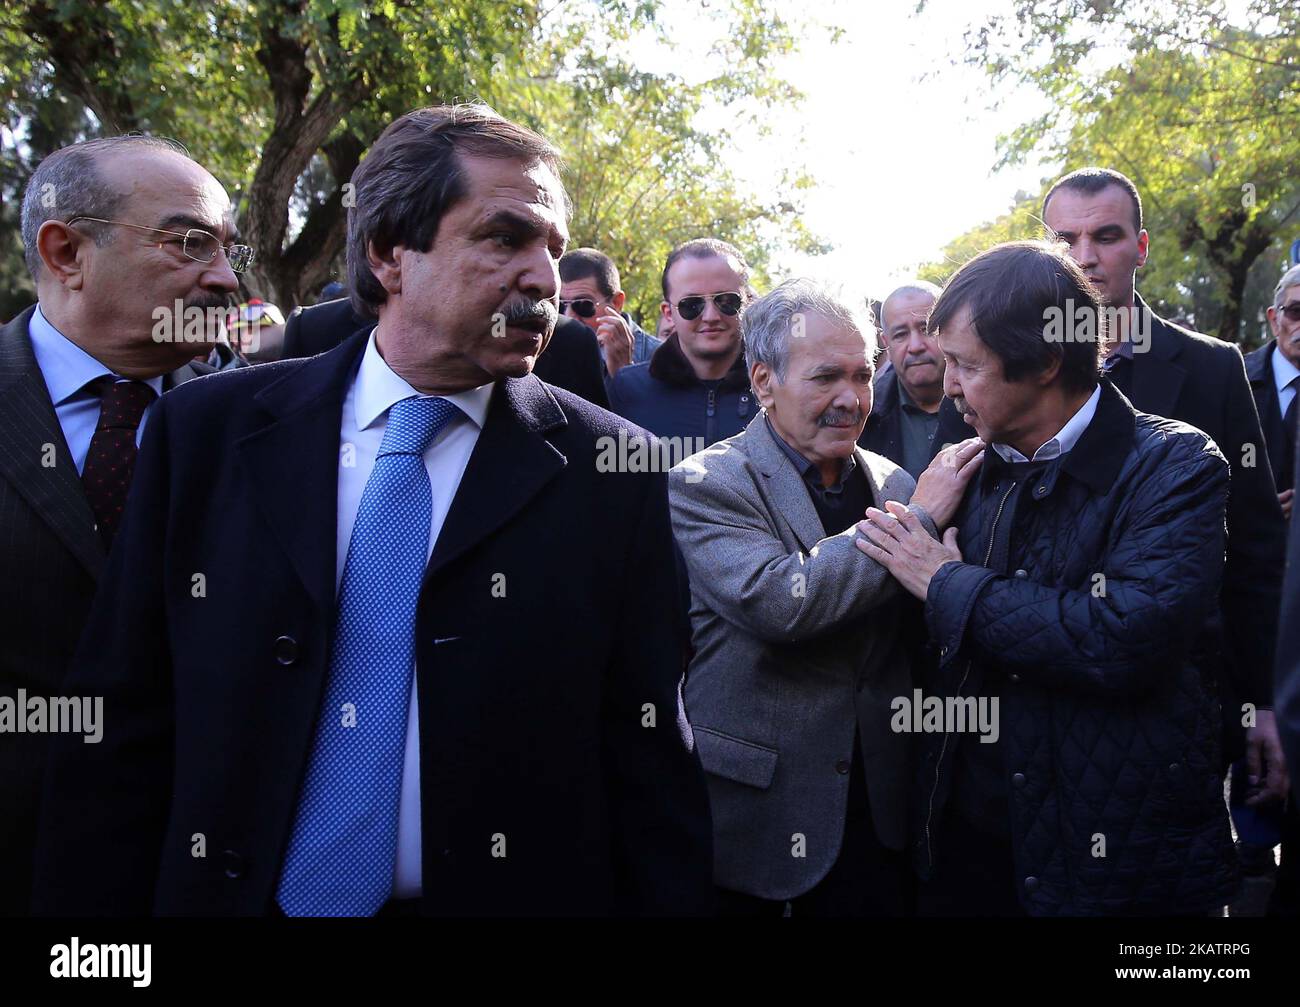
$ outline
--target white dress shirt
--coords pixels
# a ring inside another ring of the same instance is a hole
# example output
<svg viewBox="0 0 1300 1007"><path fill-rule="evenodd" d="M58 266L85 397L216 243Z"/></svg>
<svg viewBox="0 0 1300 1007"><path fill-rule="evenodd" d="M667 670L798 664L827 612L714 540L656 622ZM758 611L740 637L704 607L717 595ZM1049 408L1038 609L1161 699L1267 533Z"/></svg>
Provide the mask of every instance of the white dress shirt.
<svg viewBox="0 0 1300 1007"><path fill-rule="evenodd" d="M336 548L336 595L341 582L353 528L365 485L373 468L385 432L389 408L402 399L421 395L387 365L377 348L375 331L371 333L357 373L343 403L337 490L338 513ZM456 405L463 415L452 419L425 450L423 457L432 490L432 503L428 553L433 549L487 415L494 384L489 383L467 391L441 396ZM414 898L422 892L419 738L417 678L413 675L409 706L399 810L397 845L393 887L393 898Z"/></svg>
<svg viewBox="0 0 1300 1007"><path fill-rule="evenodd" d="M1091 395L1056 435L1038 448L1032 459L1028 459L1020 452L1009 445L994 442L992 446L1005 462L1012 463L1030 461L1044 461L1054 459L1071 450L1094 417L1100 396L1100 385Z"/></svg>
<svg viewBox="0 0 1300 1007"><path fill-rule="evenodd" d="M1300 375L1300 370L1283 355L1279 348L1275 345L1271 354L1271 360L1277 391L1279 407L1283 418L1298 391L1291 383Z"/></svg>
<svg viewBox="0 0 1300 1007"><path fill-rule="evenodd" d="M29 333L35 358L45 383L78 474L82 473L101 410L102 399L88 384L105 375L122 378L65 336L46 319L38 305L29 322ZM157 397L146 409L136 432L136 445L140 444L146 424L157 401ZM160 396L163 391L164 378L160 375L144 381Z"/></svg>

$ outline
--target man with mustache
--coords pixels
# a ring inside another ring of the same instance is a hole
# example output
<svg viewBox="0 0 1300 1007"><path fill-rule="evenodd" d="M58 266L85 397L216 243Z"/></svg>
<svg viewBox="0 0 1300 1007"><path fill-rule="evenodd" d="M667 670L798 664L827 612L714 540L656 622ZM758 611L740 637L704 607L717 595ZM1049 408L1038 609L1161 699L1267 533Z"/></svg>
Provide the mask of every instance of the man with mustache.
<svg viewBox="0 0 1300 1007"><path fill-rule="evenodd" d="M879 322L888 358L892 366L875 378L872 408L860 440L861 447L889 458L917 479L944 444L965 439L967 433L951 404L943 395L944 362L934 337L926 328L926 318L941 290L927 281L914 280L893 290L881 305Z"/></svg>
<svg viewBox="0 0 1300 1007"><path fill-rule="evenodd" d="M929 316L945 357L945 391L990 450L942 540L896 502L868 510L858 545L922 602L939 664L922 686L946 707L962 701L999 710L1000 731L992 742L955 722L926 735L918 764L913 835L923 913L944 916L1091 915L1207 915L1221 907L1236 886L1230 832L1223 796L1215 686L1223 653L1216 604L1224 562L1228 464L1206 434L1186 424L1138 412L1100 374L1097 340L1053 341L1044 321L1077 305L1096 312L1100 302L1077 264L1054 242L1011 242L982 253L955 273Z"/></svg>
<svg viewBox="0 0 1300 1007"><path fill-rule="evenodd" d="M916 483L903 469L855 444L872 406L874 333L844 305L807 280L790 280L748 306L743 323L749 375L763 410L743 432L695 455L669 473L674 530L690 576L694 655L686 678L686 705L709 784L715 837L715 880L723 916L781 916L787 901L797 916L898 916L909 911L910 872L905 855L906 737L889 729L893 699L911 692L908 621L919 613L881 566L854 548L855 525L868 506L910 502L917 520L934 531L946 524L979 460L978 438L947 451Z"/></svg>
<svg viewBox="0 0 1300 1007"><path fill-rule="evenodd" d="M218 182L171 141L132 135L88 141L53 152L40 163L29 180L21 212L26 261L37 288L38 302L0 330L0 606L5 644L0 650L0 697L51 696L60 690L118 527L140 440L162 393L213 368L190 360L208 350L217 334L215 322L238 287L233 267L244 268L244 253L232 247L234 229L229 200ZM49 735L0 731L0 802L6 822L0 833L0 915L25 915L29 910L33 845ZM177 302L195 319L185 340L184 317L176 317Z"/></svg>
<svg viewBox="0 0 1300 1007"><path fill-rule="evenodd" d="M531 375L557 320L558 262L567 244L567 198L558 177L558 154L542 137L478 104L430 107L405 114L382 133L353 177L356 199L348 214L348 284L355 308L379 321L323 355L221 373L159 408L113 563L72 676L75 688L104 696L105 734L98 751L63 743L52 763L37 871L37 909L59 915L511 916L694 913L707 906L710 857L707 796L679 702L680 658L673 632L674 561L664 473L598 470L599 441L616 439L627 422ZM212 620L238 609L240 632L213 637Z"/></svg>
<svg viewBox="0 0 1300 1007"><path fill-rule="evenodd" d="M1067 243L1071 255L1101 295L1104 308L1120 309L1101 361L1104 374L1138 410L1188 423L1210 435L1231 466L1231 486L1227 512L1227 560L1220 603L1226 634L1226 662L1219 688L1225 731L1225 759L1230 762L1244 754L1248 760L1252 804L1280 802L1287 794L1288 776L1272 706L1272 679L1286 535L1262 430L1239 347L1180 327L1155 315L1135 289L1136 273L1146 262L1151 248L1139 192L1131 180L1114 169L1090 167L1076 170L1056 181L1044 199L1042 214L1049 235Z"/></svg>

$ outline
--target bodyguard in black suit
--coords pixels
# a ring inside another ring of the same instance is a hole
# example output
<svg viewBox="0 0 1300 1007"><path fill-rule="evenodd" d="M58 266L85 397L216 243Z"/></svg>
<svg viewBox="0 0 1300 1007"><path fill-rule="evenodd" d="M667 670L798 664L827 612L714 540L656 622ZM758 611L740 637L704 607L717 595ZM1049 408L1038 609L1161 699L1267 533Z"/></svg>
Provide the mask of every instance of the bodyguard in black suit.
<svg viewBox="0 0 1300 1007"><path fill-rule="evenodd" d="M232 230L228 200L215 179L168 142L141 137L99 139L59 150L44 159L30 178L21 216L26 257L40 301L0 329L0 639L0 819L0 916L28 914L39 800L50 742L51 720L34 733L36 711L58 695L91 606L130 481L140 428L151 420L156 395L213 369L189 359L206 352L207 346L163 340L177 300L191 308L222 307L238 284L221 246ZM173 232L206 227L205 239Z"/></svg>
<svg viewBox="0 0 1300 1007"><path fill-rule="evenodd" d="M709 908L711 848L706 790L679 703L680 657L672 634L674 567L664 475L599 469L596 457L626 423L529 373L553 326L566 227L555 153L540 137L476 105L423 109L400 118L379 138L354 178L358 197L349 219L349 276L354 302L379 311L378 327L323 355L223 373L163 401L144 447L123 532L73 674L73 688L105 696L105 738L97 748L62 742L52 763L37 871L37 908L46 913L228 915L540 915L703 912ZM234 632L213 634L216 615L236 619Z"/></svg>
<svg viewBox="0 0 1300 1007"><path fill-rule="evenodd" d="M1300 266L1294 266L1279 279L1267 316L1274 338L1246 356L1246 368L1267 446L1269 459L1284 516L1291 517L1295 478L1294 457L1297 441L1297 417L1300 413Z"/></svg>
<svg viewBox="0 0 1300 1007"><path fill-rule="evenodd" d="M545 350L534 367L534 374L546 382L567 390L603 408L609 406L603 378L604 370L598 343L590 330L578 320L560 317ZM281 359L308 357L336 347L357 331L374 328L374 319L367 320L354 310L349 299L343 298L295 309L287 321Z"/></svg>
<svg viewBox="0 0 1300 1007"><path fill-rule="evenodd" d="M1264 438L1238 346L1190 331L1156 316L1135 291L1135 271L1146 262L1149 238L1143 226L1140 196L1130 179L1110 169L1083 168L1058 180L1045 198L1042 216L1048 229L1070 245L1070 253L1102 294L1107 307L1124 309L1122 339L1108 348L1102 368L1139 411L1187 422L1212 437L1232 467L1227 513L1228 543L1220 606L1228 646L1226 678L1218 685L1225 730L1225 754L1231 759L1243 754L1242 727L1252 713L1256 723L1245 731L1244 747L1261 790L1252 800L1281 800L1286 792L1286 769L1273 712L1272 677L1282 574L1284 524L1265 450Z"/></svg>

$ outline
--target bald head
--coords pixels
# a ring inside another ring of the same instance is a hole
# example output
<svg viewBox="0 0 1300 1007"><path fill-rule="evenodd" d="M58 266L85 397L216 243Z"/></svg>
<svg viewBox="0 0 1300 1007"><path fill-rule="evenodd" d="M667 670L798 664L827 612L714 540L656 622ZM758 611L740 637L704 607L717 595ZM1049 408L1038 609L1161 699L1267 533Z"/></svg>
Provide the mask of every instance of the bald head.
<svg viewBox="0 0 1300 1007"><path fill-rule="evenodd" d="M214 177L173 142L144 136L97 139L54 152L40 164L30 179L23 203L22 226L27 264L35 279L42 312L64 335L123 376L149 376L166 372L207 351L202 338L191 339L188 345L178 336L199 331L180 317L186 309L215 310L229 304L239 285L223 250L204 263L190 254L200 245L185 238L191 228L210 233L224 249L236 238L229 198ZM219 325L208 325L200 335L211 341L220 335Z"/></svg>

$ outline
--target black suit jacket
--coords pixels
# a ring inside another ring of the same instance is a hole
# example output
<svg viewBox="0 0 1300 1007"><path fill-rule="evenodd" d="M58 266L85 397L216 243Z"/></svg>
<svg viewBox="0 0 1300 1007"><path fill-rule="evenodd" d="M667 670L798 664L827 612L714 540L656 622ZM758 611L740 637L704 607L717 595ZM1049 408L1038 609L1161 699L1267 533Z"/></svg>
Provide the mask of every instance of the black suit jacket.
<svg viewBox="0 0 1300 1007"><path fill-rule="evenodd" d="M0 329L0 572L0 695L15 698L21 688L29 696L50 697L59 693L90 608L107 557L32 348L28 330L34 306ZM0 733L0 915L26 915L29 908L32 857L41 788L50 735ZM165 389L212 370L204 365L187 365L165 377ZM52 449L53 466L45 466L46 444Z"/></svg>
<svg viewBox="0 0 1300 1007"><path fill-rule="evenodd" d="M574 319L561 317L549 343L535 364L534 373L544 381L572 392L602 408L609 408L604 376L607 372L594 333L586 326ZM332 349L361 329L370 330L377 324L355 313L348 298L342 298L295 310L287 320L281 359L307 357Z"/></svg>
<svg viewBox="0 0 1300 1007"><path fill-rule="evenodd" d="M1239 346L1176 326L1152 313L1151 344L1147 352L1135 352L1127 395L1137 410L1183 421L1201 429L1215 441L1231 465L1231 484L1227 513L1228 545L1221 600L1228 647L1229 678L1221 692L1226 724L1240 736L1241 704L1249 701L1259 707L1272 706L1272 683L1286 531L1266 453L1264 437ZM1150 310L1139 297L1138 306Z"/></svg>
<svg viewBox="0 0 1300 1007"><path fill-rule="evenodd" d="M1290 468L1292 446L1284 429L1271 356L1277 340L1271 340L1265 345L1246 355L1245 362L1247 377L1250 383L1267 448L1268 458L1278 491L1292 488L1293 479L1285 479L1286 474L1294 475L1294 469Z"/></svg>
<svg viewBox="0 0 1300 1007"><path fill-rule="evenodd" d="M531 376L501 381L426 570L416 621L421 773L424 913L456 916L703 912L710 903L711 835L706 790L679 700L680 656L673 636L674 570L665 475L598 472L598 438L616 437L626 421ZM326 683L335 609L337 468L342 404L367 337L361 333L327 354L222 373L165 398L149 426L122 528L69 685L72 691L104 696L105 738L95 747L59 738L51 763L37 864L35 908L50 914L260 915L271 907ZM212 633L215 615L234 620L232 632ZM491 855L496 835L506 837L506 857ZM207 857L192 856L196 833L204 836ZM205 597L194 597L193 577L205 574Z"/></svg>
<svg viewBox="0 0 1300 1007"><path fill-rule="evenodd" d="M1288 766L1300 768L1300 531L1296 526L1298 508L1293 508L1288 540L1275 673L1275 715ZM1300 471L1300 438L1297 438L1297 455L1293 457L1294 471ZM1294 801L1297 787L1293 775L1292 796Z"/></svg>

